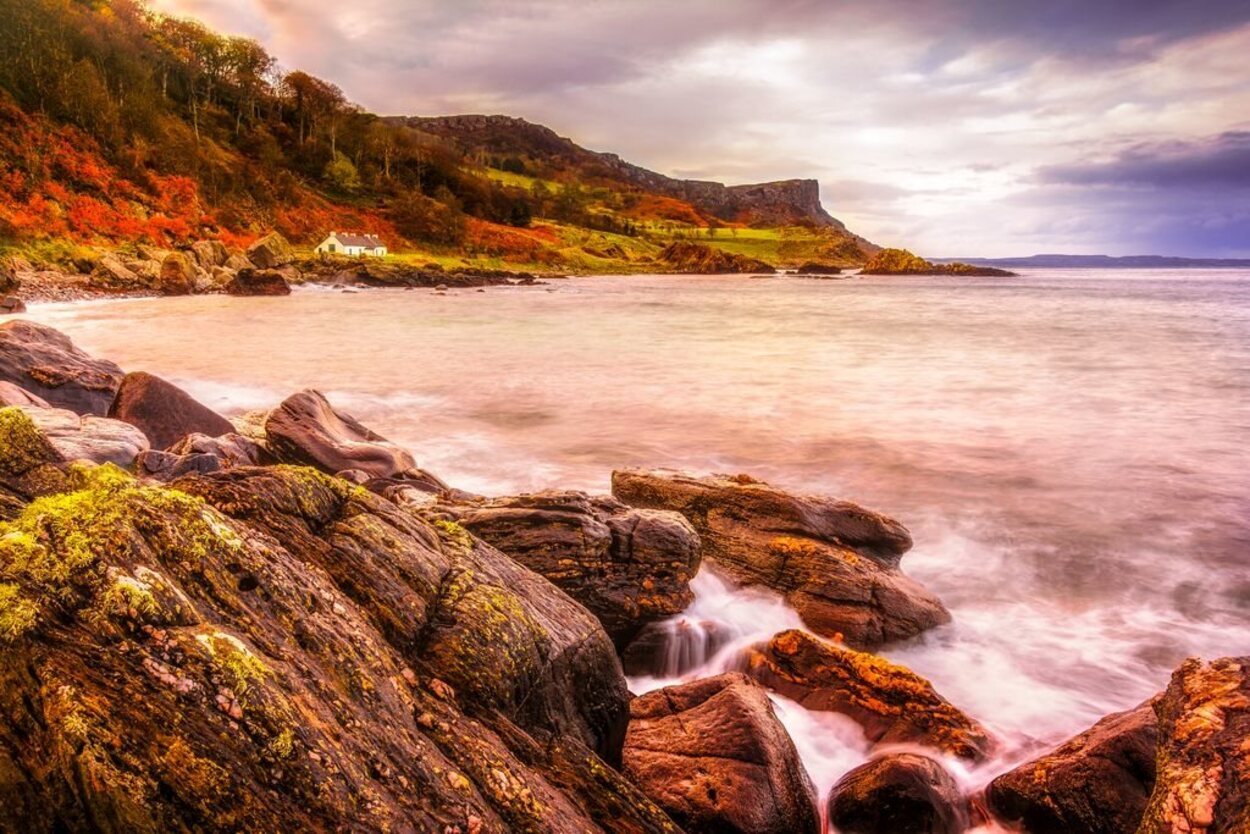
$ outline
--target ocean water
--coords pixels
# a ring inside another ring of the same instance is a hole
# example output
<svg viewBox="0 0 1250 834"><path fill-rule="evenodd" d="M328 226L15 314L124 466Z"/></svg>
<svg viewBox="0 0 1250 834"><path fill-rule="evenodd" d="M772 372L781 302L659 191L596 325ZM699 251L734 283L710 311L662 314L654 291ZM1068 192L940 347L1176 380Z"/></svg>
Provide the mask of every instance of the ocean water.
<svg viewBox="0 0 1250 834"><path fill-rule="evenodd" d="M225 413L267 407L300 388L317 388L375 430L411 448L423 466L462 488L495 495L557 486L606 492L613 467L666 466L705 472L746 472L791 489L850 498L905 522L917 542L902 567L944 598L955 622L884 653L929 677L940 692L986 724L1004 742L998 759L960 777L973 787L1024 758L1154 694L1184 657L1250 654L1250 273L1233 271L1034 271L1015 279L895 278L597 277L475 292L301 290L285 299L184 298L34 306L29 317L59 327L92 353L169 378ZM687 620L720 620L745 643L797 622L784 603L765 593L744 593L707 572L696 580L697 600ZM852 724L777 701L821 792L866 756L866 745ZM733 660L708 656L698 673L715 671ZM666 682L634 680L636 691Z"/></svg>

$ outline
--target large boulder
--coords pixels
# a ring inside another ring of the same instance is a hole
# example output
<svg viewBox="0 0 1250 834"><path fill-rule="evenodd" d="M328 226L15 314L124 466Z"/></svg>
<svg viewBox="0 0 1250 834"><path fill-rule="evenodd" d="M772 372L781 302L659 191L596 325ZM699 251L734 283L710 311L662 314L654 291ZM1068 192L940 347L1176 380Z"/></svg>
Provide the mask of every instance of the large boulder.
<svg viewBox="0 0 1250 834"><path fill-rule="evenodd" d="M1242 834L1250 831L1250 655L1205 662L1192 657L1175 670L1169 685L1154 707L1159 723L1156 782L1137 834Z"/></svg>
<svg viewBox="0 0 1250 834"><path fill-rule="evenodd" d="M106 254L98 261L92 274L92 283L97 286L121 291L138 289L147 285L142 277L122 262L120 258L113 254Z"/></svg>
<svg viewBox="0 0 1250 834"><path fill-rule="evenodd" d="M138 455L149 448L150 444L143 432L131 424L118 420L87 415L82 416L68 410L44 408L36 406L19 406L52 447L67 461L87 461L97 464L110 463L123 467L131 466Z"/></svg>
<svg viewBox="0 0 1250 834"><path fill-rule="evenodd" d="M0 381L10 382L58 407L84 414L106 415L124 375L121 369L112 362L94 359L74 346L70 339L52 328L28 321L11 321L0 324Z"/></svg>
<svg viewBox="0 0 1250 834"><path fill-rule="evenodd" d="M991 781L986 793L987 804L998 817L1010 823L1022 825L1032 834L1064 834L1075 831L1091 834L1131 834L1137 830L1155 782L1158 726L1152 703L1148 702L1134 709L1109 716L1046 755L1023 764Z"/></svg>
<svg viewBox="0 0 1250 834"><path fill-rule="evenodd" d="M910 753L895 753L873 760L847 773L833 786L828 803L828 820L839 834L961 834L971 826L968 804L955 780L939 763L928 757Z"/></svg>
<svg viewBox="0 0 1250 834"><path fill-rule="evenodd" d="M500 834L511 832L679 834L669 818L584 743L572 722L582 705L610 689L615 712L624 718L626 693L607 638L596 622L550 585L502 555L480 544L473 555L417 518L345 482L302 468L243 469L180 480L172 489L136 482L109 466L78 473L73 488L49 500L39 499L0 529L0 652L0 831L58 832L416 831ZM518 609L530 612L536 643L507 645L517 663L484 665L472 673L509 682L518 706L509 713L449 680L450 658L494 647ZM566 678L549 671L595 644L606 663ZM448 605L475 593L482 614L474 626ZM574 619L554 633L544 632L541 617ZM448 622L460 622L459 640L444 640ZM545 722L528 710L545 701Z"/></svg>
<svg viewBox="0 0 1250 834"><path fill-rule="evenodd" d="M196 287L197 273L194 262L185 252L170 252L162 261L160 273L157 282L157 288L162 295L187 295L192 293Z"/></svg>
<svg viewBox="0 0 1250 834"><path fill-rule="evenodd" d="M264 423L264 429L270 449L279 460L313 466L330 474L356 469L374 478L392 478L416 469L416 463L411 454L367 428L351 417L334 409L321 393L309 390L290 396L268 415Z"/></svg>
<svg viewBox="0 0 1250 834"><path fill-rule="evenodd" d="M141 474L163 481L169 481L187 474L204 474L238 466L255 466L268 463L270 459L268 452L255 441L232 432L213 437L202 434L190 434L162 451L150 451L140 454L136 460L136 468Z"/></svg>
<svg viewBox="0 0 1250 834"><path fill-rule="evenodd" d="M633 509L609 497L592 498L581 492L548 492L460 504L446 502L435 508L522 564L550 580L593 613L621 648L645 625L681 612L694 600L688 585L699 567L699 536L679 513Z"/></svg>
<svg viewBox="0 0 1250 834"><path fill-rule="evenodd" d="M27 405L45 408L51 407L49 403L41 398L10 382L0 380L0 407L20 405Z"/></svg>
<svg viewBox="0 0 1250 834"><path fill-rule="evenodd" d="M928 681L906 668L874 655L838 647L800 630L789 630L747 651L745 659L746 673L769 688L811 710L835 712L849 716L862 726L869 741L888 744L907 743L924 745L961 758L976 761L985 760L993 746L989 735L981 725L939 695Z"/></svg>
<svg viewBox="0 0 1250 834"><path fill-rule="evenodd" d="M195 400L180 388L153 375L142 372L132 372L124 377L107 416L127 422L141 429L155 449L165 449L190 434L197 433L213 436L231 433L234 427L228 420Z"/></svg>
<svg viewBox="0 0 1250 834"><path fill-rule="evenodd" d="M613 495L631 506L679 511L692 523L702 539L704 556L719 565L738 581L750 585L764 585L780 591L813 631L865 650L914 636L951 618L938 599L898 570L899 562L912 543L908 530L894 520L849 502L819 497L797 496L745 476L696 477L668 470L627 470L612 473Z"/></svg>
<svg viewBox="0 0 1250 834"><path fill-rule="evenodd" d="M60 490L66 484L63 466L65 459L20 407L2 407L0 411L0 518L7 519L17 514L29 500L39 495Z"/></svg>
<svg viewBox="0 0 1250 834"><path fill-rule="evenodd" d="M283 273L275 269L257 269L247 268L239 271L225 282L224 287L226 293L235 296L285 296L291 293L290 285Z"/></svg>
<svg viewBox="0 0 1250 834"><path fill-rule="evenodd" d="M263 270L273 269L292 263L295 259L294 250L286 239L277 232L272 232L253 243L247 250L247 258L255 266Z"/></svg>
<svg viewBox="0 0 1250 834"><path fill-rule="evenodd" d="M631 704L629 729L624 754L624 771L689 834L815 834L820 828L815 792L792 741L776 716L765 690L739 674L731 673L663 689L636 698Z"/></svg>
<svg viewBox="0 0 1250 834"><path fill-rule="evenodd" d="M229 253L226 247L218 240L203 240L193 243L190 247L190 251L200 267L206 271L211 272L213 268L225 265L229 257Z"/></svg>

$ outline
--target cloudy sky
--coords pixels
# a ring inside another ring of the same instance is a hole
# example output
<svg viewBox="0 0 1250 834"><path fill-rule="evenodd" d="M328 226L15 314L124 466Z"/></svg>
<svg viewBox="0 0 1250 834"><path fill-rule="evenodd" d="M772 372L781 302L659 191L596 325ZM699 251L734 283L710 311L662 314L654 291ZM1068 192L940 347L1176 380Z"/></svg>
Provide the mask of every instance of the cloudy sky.
<svg viewBox="0 0 1250 834"><path fill-rule="evenodd" d="M612 152L667 174L737 183L800 176L820 179L825 207L865 237L935 256L1030 254L1036 252L1250 256L1250 0L696 0L154 0L156 9L198 17L218 30L255 36L288 68L301 68L338 83L358 104L384 114L505 113L540 122L588 147Z"/></svg>

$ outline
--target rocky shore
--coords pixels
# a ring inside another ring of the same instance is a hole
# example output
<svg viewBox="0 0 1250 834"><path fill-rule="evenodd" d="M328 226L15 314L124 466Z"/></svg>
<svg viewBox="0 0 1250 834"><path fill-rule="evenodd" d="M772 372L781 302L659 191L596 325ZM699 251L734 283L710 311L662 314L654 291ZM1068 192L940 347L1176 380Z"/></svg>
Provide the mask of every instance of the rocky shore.
<svg viewBox="0 0 1250 834"><path fill-rule="evenodd" d="M479 269L445 269L435 262L419 266L390 261L370 261L334 256L299 257L291 246L279 233L270 233L244 250L231 250L217 240L202 240L175 251L140 245L129 251L110 252L93 259L81 259L62 267L38 267L19 255L0 259L0 314L20 312L28 301L72 301L96 298L220 294L247 296L289 295L291 285L314 283L350 288L380 287L425 288L479 287L539 283L539 277L530 273Z"/></svg>
<svg viewBox="0 0 1250 834"><path fill-rule="evenodd" d="M1003 742L918 674L873 652L951 621L940 600L903 571L912 536L900 522L847 501L793 494L743 474L702 476L660 469L614 472L611 496L564 491L485 497L457 489L315 391L297 392L270 410L227 419L164 380L88 355L51 328L20 320L0 324L0 705L0 832L260 831L605 832L815 834L827 823L846 834L952 834L989 821L1028 832L1233 834L1250 828L1250 657L1186 661L1158 695L972 790L957 773L992 760ZM629 690L621 659L637 674L658 673L657 626L690 606L692 577L704 567L784 596L805 624L737 652L731 670L635 696ZM835 713L860 727L873 755L820 797L772 703L776 694L817 713ZM258 292L310 267L257 251L222 284ZM160 286L183 287L201 276L169 253ZM352 265L352 281L391 280L370 265Z"/></svg>

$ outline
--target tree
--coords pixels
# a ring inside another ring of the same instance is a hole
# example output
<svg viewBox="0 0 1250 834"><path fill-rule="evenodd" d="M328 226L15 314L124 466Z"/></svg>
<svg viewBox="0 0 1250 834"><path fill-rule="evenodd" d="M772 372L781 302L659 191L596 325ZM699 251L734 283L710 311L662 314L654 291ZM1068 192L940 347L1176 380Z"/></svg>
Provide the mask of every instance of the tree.
<svg viewBox="0 0 1250 834"><path fill-rule="evenodd" d="M334 187L341 191L348 192L354 192L360 190L361 184L358 170L351 160L339 152L326 166L323 173L324 178Z"/></svg>

